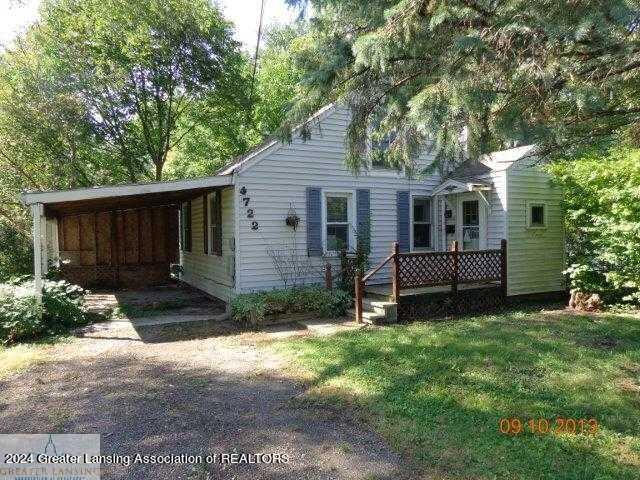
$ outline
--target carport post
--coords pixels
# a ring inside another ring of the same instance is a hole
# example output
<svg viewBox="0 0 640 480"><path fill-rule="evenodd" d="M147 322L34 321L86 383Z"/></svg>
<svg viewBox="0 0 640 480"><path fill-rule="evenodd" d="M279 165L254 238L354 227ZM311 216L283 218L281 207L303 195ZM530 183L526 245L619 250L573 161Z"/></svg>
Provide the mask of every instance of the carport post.
<svg viewBox="0 0 640 480"><path fill-rule="evenodd" d="M33 225L33 238L34 260L34 286L35 294L38 304L41 304L42 300L42 277L43 271L42 264L43 260L42 249L43 237L42 233L43 217L43 204L37 203L32 205Z"/></svg>

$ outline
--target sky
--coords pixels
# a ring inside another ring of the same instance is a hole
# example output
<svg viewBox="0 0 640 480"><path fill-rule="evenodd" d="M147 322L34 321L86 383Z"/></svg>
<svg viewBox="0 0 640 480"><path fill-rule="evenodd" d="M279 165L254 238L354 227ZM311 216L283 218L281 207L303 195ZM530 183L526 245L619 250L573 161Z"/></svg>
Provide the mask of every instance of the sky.
<svg viewBox="0 0 640 480"><path fill-rule="evenodd" d="M235 38L243 44L243 48L253 52L256 43L261 0L214 0L222 9L226 18L235 24ZM37 11L40 0L0 0L0 45L4 46L10 44L16 36L37 19ZM297 12L288 8L283 0L265 0L265 6L264 25L266 26L276 23L289 23L296 18Z"/></svg>

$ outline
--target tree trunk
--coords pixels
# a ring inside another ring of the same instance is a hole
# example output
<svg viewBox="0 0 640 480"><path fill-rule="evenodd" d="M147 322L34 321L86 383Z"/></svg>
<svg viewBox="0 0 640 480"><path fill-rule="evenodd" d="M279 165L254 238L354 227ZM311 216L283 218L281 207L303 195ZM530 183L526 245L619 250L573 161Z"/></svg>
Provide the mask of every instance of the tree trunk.
<svg viewBox="0 0 640 480"><path fill-rule="evenodd" d="M159 161L155 161L157 162L154 162L156 168L156 172L155 177L156 181L161 181L162 179L163 162Z"/></svg>

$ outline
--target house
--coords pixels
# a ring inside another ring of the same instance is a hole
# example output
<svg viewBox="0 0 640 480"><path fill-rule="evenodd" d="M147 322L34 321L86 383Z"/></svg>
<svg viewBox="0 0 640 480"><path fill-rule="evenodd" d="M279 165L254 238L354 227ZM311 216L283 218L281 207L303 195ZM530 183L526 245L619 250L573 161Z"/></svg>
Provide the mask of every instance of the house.
<svg viewBox="0 0 640 480"><path fill-rule="evenodd" d="M282 287L284 283L321 282L325 263L339 264L337 253L342 246L352 249L367 237L372 267L387 258L394 241L402 252L445 251L457 240L461 250L498 249L502 238L508 240L508 295L518 295L563 290L564 245L559 192L536 164L532 147L521 147L485 155L476 162L467 161L444 179L437 174L411 177L395 170L374 167L355 176L346 168L344 139L350 111L331 104L313 116L311 140L294 139L290 145L272 139L240 158L214 176L188 180L61 191L24 193L23 201L33 209L36 273L46 271L50 263L62 260L62 272L72 280L86 285L131 286L166 282L172 264L180 263L181 280L226 301L239 293ZM390 270L386 266L376 275L375 284L390 282ZM419 166L427 166L433 160L426 148L416 161Z"/></svg>

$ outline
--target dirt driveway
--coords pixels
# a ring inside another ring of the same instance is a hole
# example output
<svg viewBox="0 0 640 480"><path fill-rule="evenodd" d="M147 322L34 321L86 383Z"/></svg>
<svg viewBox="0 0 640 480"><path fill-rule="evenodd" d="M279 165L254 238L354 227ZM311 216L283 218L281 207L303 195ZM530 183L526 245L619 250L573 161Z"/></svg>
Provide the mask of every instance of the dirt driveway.
<svg viewBox="0 0 640 480"><path fill-rule="evenodd" d="M169 454L276 453L288 455L288 464L200 465L143 465L103 467L103 478L110 479L380 479L415 478L405 467L403 459L391 451L378 435L355 419L349 412L311 404L301 400L305 387L281 374L282 360L258 345L269 338L267 334L238 333L231 325L222 323L213 328L211 323L167 325L134 329L130 324L119 322L87 333L84 337L51 348L49 360L0 381L0 433L101 433L102 454Z"/></svg>

